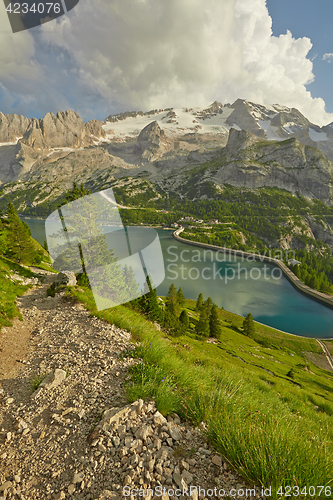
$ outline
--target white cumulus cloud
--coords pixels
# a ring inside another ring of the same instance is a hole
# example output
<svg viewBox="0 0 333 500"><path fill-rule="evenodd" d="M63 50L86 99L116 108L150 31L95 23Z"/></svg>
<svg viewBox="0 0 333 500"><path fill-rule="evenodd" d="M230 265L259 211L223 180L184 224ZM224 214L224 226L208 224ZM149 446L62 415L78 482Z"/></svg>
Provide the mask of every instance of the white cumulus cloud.
<svg viewBox="0 0 333 500"><path fill-rule="evenodd" d="M315 123L322 124L332 121L333 116L326 113L323 99L312 97L306 87L314 78L312 61L307 57L312 45L307 37L295 39L290 32L275 38L272 33L272 22L265 0L82 0L68 15L22 35L29 42L23 57L31 66L38 82L35 93L28 88L21 92L22 99L15 98L12 102L23 102L24 98L35 102L35 108L41 113L68 105L76 110L86 118L107 116L111 112L135 109L206 105L213 101L232 102L241 97L265 104L276 103L296 107ZM0 69L0 81L10 94L9 76L11 68L7 68L4 80ZM24 86L22 82L17 84L16 93ZM23 74L29 74L23 66ZM2 52L0 47L0 65Z"/></svg>

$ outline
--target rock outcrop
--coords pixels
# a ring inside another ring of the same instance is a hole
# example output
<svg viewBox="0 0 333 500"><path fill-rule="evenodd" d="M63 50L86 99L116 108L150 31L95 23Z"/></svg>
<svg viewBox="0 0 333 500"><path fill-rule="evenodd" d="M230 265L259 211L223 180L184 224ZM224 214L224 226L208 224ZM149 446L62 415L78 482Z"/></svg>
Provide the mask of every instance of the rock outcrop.
<svg viewBox="0 0 333 500"><path fill-rule="evenodd" d="M99 141L98 140L106 137L106 133L103 128L102 129L103 124L101 121L97 120L93 119L95 120L91 120L85 124L86 137L85 138L86 143L89 142L89 137L92 141L95 140Z"/></svg>
<svg viewBox="0 0 333 500"><path fill-rule="evenodd" d="M221 160L221 166L212 173L212 178L219 184L229 183L237 187L257 188L262 187L276 187L287 190L293 193L299 193L310 198L318 198L329 204L333 204L333 184L332 180L333 164L317 149L305 145L293 138L277 143L261 140L254 135L244 130L240 131L231 128L228 142ZM209 176L208 171L205 176Z"/></svg>
<svg viewBox="0 0 333 500"><path fill-rule="evenodd" d="M23 116L14 114L6 115L0 112L0 143L9 143L13 142L16 143L18 139L22 137L28 128L30 124L31 120Z"/></svg>
<svg viewBox="0 0 333 500"><path fill-rule="evenodd" d="M65 112L58 112L56 116L52 113L47 113L44 118L39 120L35 118L29 119L23 116L15 115L6 115L0 112L0 143L17 143L18 139L22 145L23 144L35 150L41 150L53 148L70 148L74 149L91 145L100 140L105 138L106 134L102 127L103 123L97 120L92 120L85 124L77 113L73 111L67 111Z"/></svg>
<svg viewBox="0 0 333 500"><path fill-rule="evenodd" d="M156 158L160 153L165 151L167 144L166 136L164 130L162 130L157 121L153 121L143 129L141 131L138 137L136 150L139 155L145 160L152 160Z"/></svg>
<svg viewBox="0 0 333 500"><path fill-rule="evenodd" d="M231 106L234 110L227 119L226 123L231 126L236 126L260 137L264 137L266 132L260 127L255 119L251 114L249 106L246 101L239 99Z"/></svg>
<svg viewBox="0 0 333 500"><path fill-rule="evenodd" d="M78 114L72 111L67 111L65 112L58 112L56 116L52 113L47 113L44 118L39 120L33 119L29 127L21 140L25 144L33 148L44 149L59 147L78 148L84 145L85 133L85 126L82 120Z"/></svg>

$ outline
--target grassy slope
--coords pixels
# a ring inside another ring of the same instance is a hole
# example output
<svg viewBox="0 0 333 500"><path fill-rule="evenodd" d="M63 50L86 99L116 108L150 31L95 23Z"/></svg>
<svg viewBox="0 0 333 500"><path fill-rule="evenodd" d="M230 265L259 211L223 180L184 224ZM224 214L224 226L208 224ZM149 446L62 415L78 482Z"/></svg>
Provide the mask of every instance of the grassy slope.
<svg viewBox="0 0 333 500"><path fill-rule="evenodd" d="M10 274L15 272L24 277L29 277L36 276L30 270L15 263L4 257L0 257L0 330L2 326L11 326L11 319L20 315L15 302L17 297L23 294L30 286L22 286L11 281Z"/></svg>
<svg viewBox="0 0 333 500"><path fill-rule="evenodd" d="M84 303L95 315L130 331L135 339L141 341L136 354L145 360L132 370L132 383L128 388L130 399L155 397L158 408L165 413L175 411L197 423L205 421L208 435L217 448L247 480L267 486L272 484L274 489L281 485L302 486L331 484L333 475L333 374L305 361L303 353L307 350L320 351L316 341L294 337L257 325L256 340L267 343L266 347L236 331L231 326L230 321L236 326L242 319L225 311L219 311L223 326L219 344L210 344L192 334L177 338L166 338L154 325L139 314L123 306L100 312L96 311L91 291L82 288L71 290L70 295ZM195 316L193 301L187 301L188 312ZM294 372L294 378L286 377L291 367ZM273 498L277 497L273 490Z"/></svg>
<svg viewBox="0 0 333 500"><path fill-rule="evenodd" d="M11 320L15 317L20 317L19 311L16 305L16 298L24 294L24 292L29 288L29 284L24 286L11 280L10 275L16 272L20 276L29 278L36 276L31 270L3 256L0 256L0 331L2 326L11 326ZM40 255L42 260L39 264L34 265L34 267L50 271L54 271L52 267L49 254L37 241L33 240L35 252Z"/></svg>

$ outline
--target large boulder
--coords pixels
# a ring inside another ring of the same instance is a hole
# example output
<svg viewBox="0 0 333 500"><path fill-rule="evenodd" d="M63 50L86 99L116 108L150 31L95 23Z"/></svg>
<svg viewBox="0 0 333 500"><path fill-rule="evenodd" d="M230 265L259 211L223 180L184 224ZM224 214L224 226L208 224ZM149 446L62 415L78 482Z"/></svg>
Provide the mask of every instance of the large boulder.
<svg viewBox="0 0 333 500"><path fill-rule="evenodd" d="M66 286L75 286L77 282L76 277L74 273L69 271L63 271L58 274L55 279L51 286L55 286L53 287L56 288L63 285Z"/></svg>

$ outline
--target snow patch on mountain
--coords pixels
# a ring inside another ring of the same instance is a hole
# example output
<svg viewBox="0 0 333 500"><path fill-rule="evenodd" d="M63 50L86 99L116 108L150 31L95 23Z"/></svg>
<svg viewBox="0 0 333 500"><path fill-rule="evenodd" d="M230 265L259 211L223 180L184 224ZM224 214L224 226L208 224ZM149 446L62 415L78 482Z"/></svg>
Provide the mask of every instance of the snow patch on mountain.
<svg viewBox="0 0 333 500"><path fill-rule="evenodd" d="M309 130L309 134L311 139L316 142L323 141L327 141L330 139L326 136L328 135L324 132L317 132L317 131L310 127Z"/></svg>

